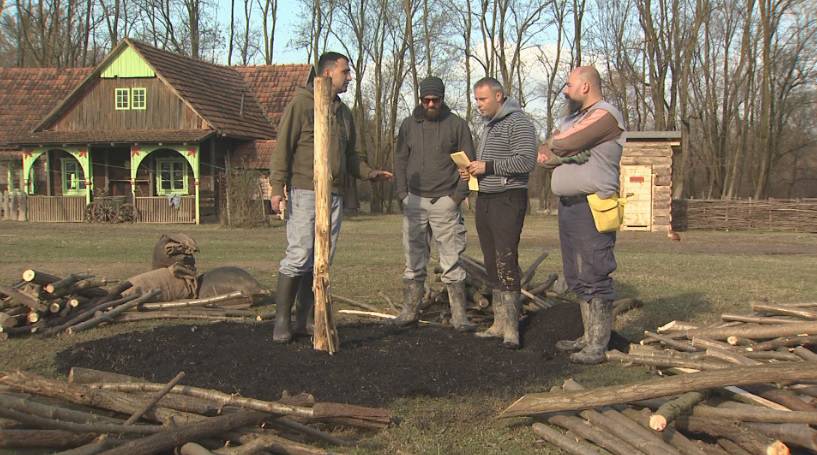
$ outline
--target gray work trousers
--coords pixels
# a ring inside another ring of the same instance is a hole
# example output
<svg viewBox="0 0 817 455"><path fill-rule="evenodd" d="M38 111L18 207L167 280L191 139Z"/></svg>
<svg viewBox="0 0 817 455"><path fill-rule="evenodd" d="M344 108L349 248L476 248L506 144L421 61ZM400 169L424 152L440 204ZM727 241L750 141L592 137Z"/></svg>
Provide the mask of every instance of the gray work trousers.
<svg viewBox="0 0 817 455"><path fill-rule="evenodd" d="M431 240L435 241L439 255L439 260L442 270L441 281L446 284L461 282L465 279L466 274L460 263L460 255L464 253L466 245L466 231L460 207L451 197L427 198L409 193L403 201L403 241L406 260L404 279L420 281L425 281L427 274L427 266L430 256Z"/></svg>

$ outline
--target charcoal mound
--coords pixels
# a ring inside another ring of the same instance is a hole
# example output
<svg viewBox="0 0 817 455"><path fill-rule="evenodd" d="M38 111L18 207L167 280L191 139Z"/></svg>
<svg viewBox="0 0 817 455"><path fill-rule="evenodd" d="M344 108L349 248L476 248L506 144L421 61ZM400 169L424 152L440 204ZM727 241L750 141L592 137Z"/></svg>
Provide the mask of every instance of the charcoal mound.
<svg viewBox="0 0 817 455"><path fill-rule="evenodd" d="M441 327L423 327L399 328L373 323L340 325L341 349L333 356L313 351L310 339L303 338L285 346L271 342L272 323L251 324L220 323L200 326L184 325L160 327L147 331L129 333L76 345L57 355L57 367L65 373L74 366L105 370L144 378L154 382L167 382L180 371L186 371L185 383L266 400L277 400L285 390L291 393L309 392L318 400L377 406L386 405L396 398L418 396L440 397L475 392L518 392L522 386L546 383L549 378L567 375L570 366L565 355L553 352L556 340L579 337L583 331L577 305L562 304L534 313L522 323L522 348L514 351L504 349L496 339L482 339Z"/></svg>

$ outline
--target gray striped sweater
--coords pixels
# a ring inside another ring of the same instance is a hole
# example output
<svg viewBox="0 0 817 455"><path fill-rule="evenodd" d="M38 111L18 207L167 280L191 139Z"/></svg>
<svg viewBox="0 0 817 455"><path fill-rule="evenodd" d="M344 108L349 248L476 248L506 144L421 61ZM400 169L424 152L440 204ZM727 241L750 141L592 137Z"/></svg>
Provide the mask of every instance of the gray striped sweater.
<svg viewBox="0 0 817 455"><path fill-rule="evenodd" d="M486 161L486 174L478 177L480 193L497 193L512 189L527 188L528 178L529 173L535 168L537 155L537 141L535 127L515 100L508 98L494 117L486 123L481 134L477 154L477 160Z"/></svg>

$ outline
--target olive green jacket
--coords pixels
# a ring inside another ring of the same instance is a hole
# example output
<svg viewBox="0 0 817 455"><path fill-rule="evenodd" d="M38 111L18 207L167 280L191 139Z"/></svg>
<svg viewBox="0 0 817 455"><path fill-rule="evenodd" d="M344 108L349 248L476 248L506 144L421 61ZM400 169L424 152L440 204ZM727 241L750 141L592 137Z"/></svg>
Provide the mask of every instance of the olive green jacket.
<svg viewBox="0 0 817 455"><path fill-rule="evenodd" d="M270 174L271 196L283 195L284 187L313 190L314 128L314 95L311 87L297 89L294 97L287 106L279 123L276 148L271 157ZM365 161L358 156L355 146L356 134L351 110L336 95L331 110L329 163L331 169L333 192L342 193L350 174L355 177L365 179L372 170Z"/></svg>

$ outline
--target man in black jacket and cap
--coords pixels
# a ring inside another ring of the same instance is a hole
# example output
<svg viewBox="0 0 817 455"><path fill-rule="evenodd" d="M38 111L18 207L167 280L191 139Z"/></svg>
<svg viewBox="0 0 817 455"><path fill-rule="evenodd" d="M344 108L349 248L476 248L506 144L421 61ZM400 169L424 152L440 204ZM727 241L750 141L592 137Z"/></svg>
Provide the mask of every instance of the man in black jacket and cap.
<svg viewBox="0 0 817 455"><path fill-rule="evenodd" d="M460 256L466 249L466 234L460 204L468 195L468 184L460 179L457 167L450 157L451 153L462 151L473 161L474 151L471 133L466 121L451 112L444 100L445 88L442 80L432 76L424 79L420 84L420 103L402 123L398 134L395 174L397 193L403 204L403 236L406 264L403 280L405 285L403 310L394 322L402 327L418 321L420 303L424 294L431 238L436 242L442 273L441 278L447 289L451 310L451 322L454 328L461 331L474 331L476 326L468 321L465 309L466 302L464 284L466 274L460 263Z"/></svg>

